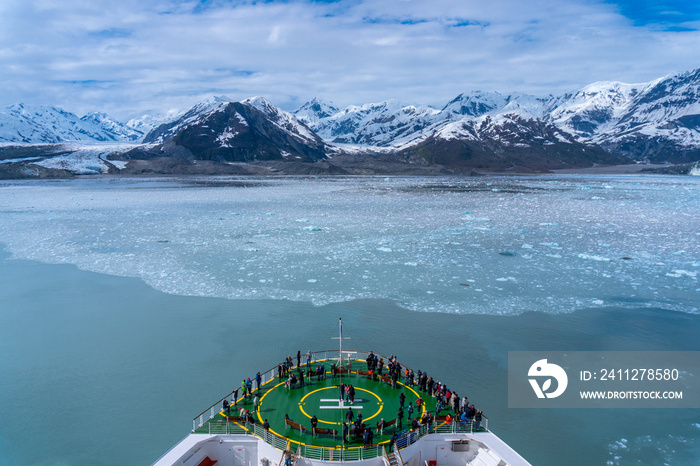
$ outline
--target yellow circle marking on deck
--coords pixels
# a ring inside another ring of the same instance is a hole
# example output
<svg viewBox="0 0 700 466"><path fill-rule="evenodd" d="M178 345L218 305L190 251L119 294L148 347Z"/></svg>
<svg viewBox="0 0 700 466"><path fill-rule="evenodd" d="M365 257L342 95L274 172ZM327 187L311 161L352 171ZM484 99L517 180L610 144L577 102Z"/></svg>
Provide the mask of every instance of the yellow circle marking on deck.
<svg viewBox="0 0 700 466"><path fill-rule="evenodd" d="M262 406L264 398L271 392L280 386L284 384L284 382L281 382L276 385L272 387L266 392L263 395L259 400L258 407L256 411L257 417L261 424L263 423L263 419L260 413L260 410Z"/></svg>
<svg viewBox="0 0 700 466"><path fill-rule="evenodd" d="M422 399L421 395L414 390L413 389L413 388L401 382L397 381L397 383L403 386L407 389L411 391L417 398L421 398ZM425 406L426 404L424 400L421 404L422 411L421 409L420 417L422 418L425 413Z"/></svg>
<svg viewBox="0 0 700 466"><path fill-rule="evenodd" d="M379 402L379 408L376 413L369 417L364 419L366 421L370 420L380 414L383 408L384 404L383 400L379 396L372 392L366 389L357 387L354 389L363 391L369 393L375 397L376 397ZM304 401L307 397L319 391L333 389L338 389L334 386L332 387L326 387L320 388L311 392L307 394L300 400L299 404L299 408L302 413L310 419L312 416L305 412L303 407ZM318 422L321 423L333 425L342 425L344 422L338 422L324 421L319 419ZM351 405L347 406L351 408Z"/></svg>

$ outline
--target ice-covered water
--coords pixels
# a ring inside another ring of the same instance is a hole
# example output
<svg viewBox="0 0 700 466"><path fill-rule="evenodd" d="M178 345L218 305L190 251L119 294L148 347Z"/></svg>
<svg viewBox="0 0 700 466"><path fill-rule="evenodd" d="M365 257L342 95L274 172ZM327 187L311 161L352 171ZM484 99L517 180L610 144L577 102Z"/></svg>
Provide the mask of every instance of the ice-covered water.
<svg viewBox="0 0 700 466"><path fill-rule="evenodd" d="M70 263L90 271L141 278L153 287L171 294L233 298L264 298L308 301L317 305L366 298L389 298L410 310L464 313L510 314L533 310L554 313L604 306L643 306L697 313L700 263L700 181L695 177L626 176L541 176L537 177L436 178L243 179L91 180L0 184L0 240L15 257L53 263Z"/></svg>

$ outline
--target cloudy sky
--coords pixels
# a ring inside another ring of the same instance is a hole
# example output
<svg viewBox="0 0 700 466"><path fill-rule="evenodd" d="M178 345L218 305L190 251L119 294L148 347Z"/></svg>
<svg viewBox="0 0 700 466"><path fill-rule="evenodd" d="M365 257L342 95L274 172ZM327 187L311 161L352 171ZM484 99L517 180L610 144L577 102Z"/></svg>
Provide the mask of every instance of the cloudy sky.
<svg viewBox="0 0 700 466"><path fill-rule="evenodd" d="M342 106L393 99L412 104L442 105L460 93L472 90L520 91L538 95L559 94L601 80L644 82L672 73L700 68L700 2L688 0L628 0L606 1L578 0L322 0L252 1L226 0L0 0L0 106L18 103L57 105L80 115L92 111L103 111L122 119L146 113L186 107L210 95L225 95L236 100L259 94L281 107L292 111L316 95Z"/></svg>

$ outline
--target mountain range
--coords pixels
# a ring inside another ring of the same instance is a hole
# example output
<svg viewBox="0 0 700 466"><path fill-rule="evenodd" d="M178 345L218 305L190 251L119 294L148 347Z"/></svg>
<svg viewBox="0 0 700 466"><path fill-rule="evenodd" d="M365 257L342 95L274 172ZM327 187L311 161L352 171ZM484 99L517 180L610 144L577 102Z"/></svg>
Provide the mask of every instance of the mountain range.
<svg viewBox="0 0 700 466"><path fill-rule="evenodd" d="M404 105L392 100L342 108L317 97L290 114L258 96L238 102L222 97L212 97L179 114L147 115L122 123L103 113L91 113L80 118L59 108L17 104L0 110L0 177L67 176L85 173L260 173L275 171L286 173L460 172L476 169L489 170L532 171L645 161L687 164L700 161L700 69L661 78L647 83L598 82L562 96L538 97L521 93L473 92L461 94L440 107Z"/></svg>

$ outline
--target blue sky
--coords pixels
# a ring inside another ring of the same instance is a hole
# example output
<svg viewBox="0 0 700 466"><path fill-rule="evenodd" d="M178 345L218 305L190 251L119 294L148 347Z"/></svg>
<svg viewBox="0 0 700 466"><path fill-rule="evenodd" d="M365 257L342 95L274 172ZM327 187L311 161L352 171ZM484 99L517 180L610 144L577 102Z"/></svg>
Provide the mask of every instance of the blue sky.
<svg viewBox="0 0 700 466"><path fill-rule="evenodd" d="M122 119L149 113L185 108L211 95L225 95L237 100L260 94L288 111L317 96L333 101L340 106L393 99L409 104L442 105L460 93L475 90L516 91L542 95L563 93L596 81L642 82L700 67L700 2L672 0L657 1L507 0L340 0L334 1L120 0L3 0L0 5L0 106L18 103L57 105L81 115L90 111L103 111Z"/></svg>
<svg viewBox="0 0 700 466"><path fill-rule="evenodd" d="M700 3L692 0L674 0L652 1L626 0L620 0L613 2L606 2L617 8L621 14L630 19L635 26L648 26L670 30L678 31L692 29L698 27L687 24L700 20Z"/></svg>

